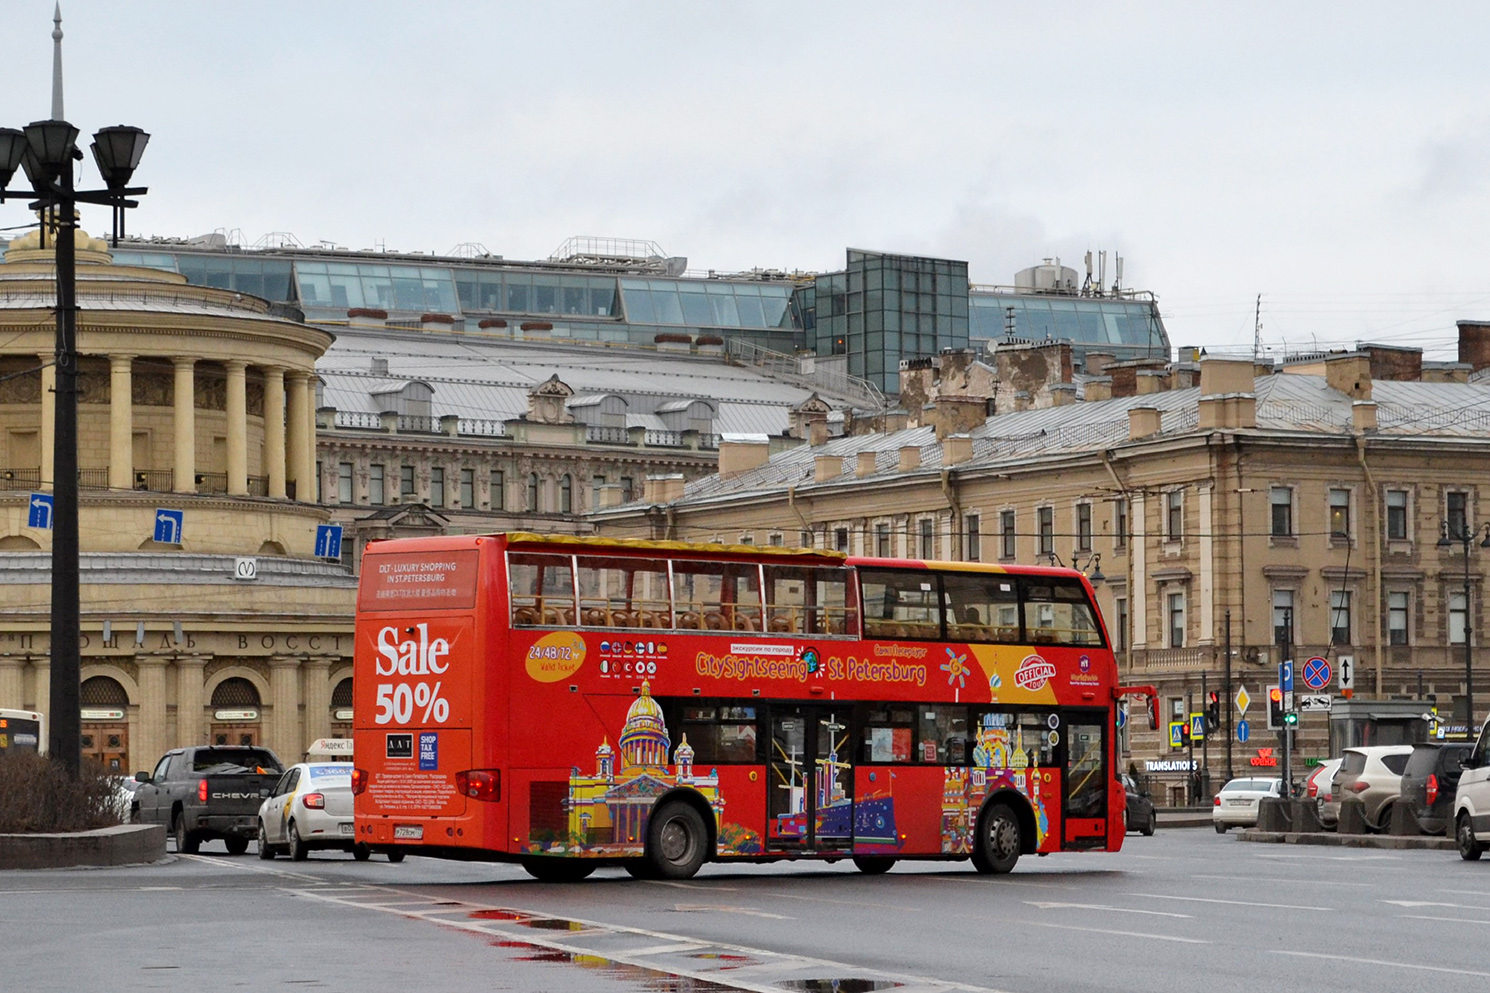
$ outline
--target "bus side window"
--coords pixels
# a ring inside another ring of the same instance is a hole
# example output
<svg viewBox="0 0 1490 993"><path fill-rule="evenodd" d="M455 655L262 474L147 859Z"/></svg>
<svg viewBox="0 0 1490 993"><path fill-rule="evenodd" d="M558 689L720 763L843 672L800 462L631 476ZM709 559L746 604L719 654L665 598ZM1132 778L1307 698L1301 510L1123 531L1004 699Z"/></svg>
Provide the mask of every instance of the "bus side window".
<svg viewBox="0 0 1490 993"><path fill-rule="evenodd" d="M1050 722L1055 716L1052 712L990 709L974 712L975 723L972 756L972 766L1000 770L1019 770L1032 767L1046 767L1054 765L1055 741L1059 740L1059 720L1052 726Z"/></svg>
<svg viewBox="0 0 1490 993"><path fill-rule="evenodd" d="M576 622L575 601L573 579L573 562L571 556L522 553L510 553L508 558L509 588L513 625L573 626Z"/></svg>
<svg viewBox="0 0 1490 993"><path fill-rule="evenodd" d="M859 761L865 763L908 763L915 760L913 745L915 718L914 706L907 704L883 705L864 705L857 722L861 730L861 737Z"/></svg>
<svg viewBox="0 0 1490 993"><path fill-rule="evenodd" d="M761 589L760 570L756 564L688 561L674 561L672 565L673 575L673 592L679 627L719 631L762 631Z"/></svg>
<svg viewBox="0 0 1490 993"><path fill-rule="evenodd" d="M953 641L976 643L1018 643L1020 638L1017 589L1014 577L1005 575L949 572L941 576L947 602L947 639Z"/></svg>
<svg viewBox="0 0 1490 993"><path fill-rule="evenodd" d="M927 570L861 569L859 573L861 587L865 638L936 639L941 637L942 623L940 576Z"/></svg>
<svg viewBox="0 0 1490 993"><path fill-rule="evenodd" d="M967 708L958 705L922 704L918 708L917 760L924 763L959 766L967 764Z"/></svg>
<svg viewBox="0 0 1490 993"><path fill-rule="evenodd" d="M594 627L653 628L672 628L673 622L666 562L622 557L585 556L577 558L576 565L579 593L579 615L581 624Z"/></svg>
<svg viewBox="0 0 1490 993"><path fill-rule="evenodd" d="M680 735L674 749L674 763L677 749L685 739L694 753L693 761L696 768L722 764L754 764L758 760L756 706L704 703L690 700L681 704Z"/></svg>
<svg viewBox="0 0 1490 993"><path fill-rule="evenodd" d="M847 601L848 573L844 568L822 567L766 566L764 570L766 585L767 630L773 633L845 634L851 630L851 618Z"/></svg>
<svg viewBox="0 0 1490 993"><path fill-rule="evenodd" d="M1079 581L1060 577L1029 576L1021 578L1025 636L1031 644L1056 644L1082 646L1101 646L1102 638L1096 613Z"/></svg>

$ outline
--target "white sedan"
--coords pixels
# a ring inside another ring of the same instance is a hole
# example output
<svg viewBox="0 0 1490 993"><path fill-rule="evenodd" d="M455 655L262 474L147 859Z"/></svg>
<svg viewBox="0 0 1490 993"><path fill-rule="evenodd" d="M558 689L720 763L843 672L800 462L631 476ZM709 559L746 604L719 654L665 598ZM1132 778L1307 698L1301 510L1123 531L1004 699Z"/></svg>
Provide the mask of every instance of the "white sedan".
<svg viewBox="0 0 1490 993"><path fill-rule="evenodd" d="M1260 801L1264 798L1282 796L1281 780L1277 778L1239 778L1226 783L1215 797L1213 804L1213 823L1218 833L1224 833L1232 826L1255 826L1258 819Z"/></svg>
<svg viewBox="0 0 1490 993"><path fill-rule="evenodd" d="M260 859L271 859L282 852L294 860L304 860L312 849L332 849L352 852L359 861L370 856L369 848L353 843L353 798L351 790L351 764L346 762L297 763L287 769L258 811L258 845Z"/></svg>

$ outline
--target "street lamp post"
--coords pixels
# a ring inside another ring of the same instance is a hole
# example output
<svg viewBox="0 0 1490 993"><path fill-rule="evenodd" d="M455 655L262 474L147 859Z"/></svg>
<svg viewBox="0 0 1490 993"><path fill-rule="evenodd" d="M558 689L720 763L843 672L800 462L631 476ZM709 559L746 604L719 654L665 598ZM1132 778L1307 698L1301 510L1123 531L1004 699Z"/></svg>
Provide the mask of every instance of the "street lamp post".
<svg viewBox="0 0 1490 993"><path fill-rule="evenodd" d="M1483 537L1479 544L1479 548L1490 548L1490 522L1478 528L1470 528L1467 515L1452 526L1449 520L1441 521L1441 536L1436 546L1441 549L1451 548L1454 543L1462 544L1464 559L1463 586L1464 602L1464 649L1465 683L1468 737L1474 739L1474 706L1471 634L1472 630L1471 589L1469 563L1471 544L1475 536L1483 530Z"/></svg>
<svg viewBox="0 0 1490 993"><path fill-rule="evenodd" d="M75 144L79 133L62 115L60 12L55 16L52 118L31 123L23 129L0 128L0 204L17 167L23 168L33 190L23 196L42 217L41 242L44 246L48 213L55 224L57 319L55 354L52 555L50 639L49 753L75 778L81 762L79 540L77 446L77 385L75 211L78 203L100 204L112 208L114 242L122 231L123 210L139 205L131 198L147 191L127 186L150 136L136 127L106 127L95 134L92 152L107 189L75 191L72 164L84 157Z"/></svg>

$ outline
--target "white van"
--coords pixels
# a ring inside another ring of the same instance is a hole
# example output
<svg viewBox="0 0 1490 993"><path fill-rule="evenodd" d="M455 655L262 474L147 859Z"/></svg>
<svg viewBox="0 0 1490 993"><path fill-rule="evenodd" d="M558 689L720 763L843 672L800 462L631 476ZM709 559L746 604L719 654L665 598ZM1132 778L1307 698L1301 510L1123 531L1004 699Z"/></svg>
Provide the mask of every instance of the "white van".
<svg viewBox="0 0 1490 993"><path fill-rule="evenodd" d="M1478 860L1490 839L1490 720L1487 720L1471 753L1464 757L1454 807L1455 836L1459 853L1464 860Z"/></svg>

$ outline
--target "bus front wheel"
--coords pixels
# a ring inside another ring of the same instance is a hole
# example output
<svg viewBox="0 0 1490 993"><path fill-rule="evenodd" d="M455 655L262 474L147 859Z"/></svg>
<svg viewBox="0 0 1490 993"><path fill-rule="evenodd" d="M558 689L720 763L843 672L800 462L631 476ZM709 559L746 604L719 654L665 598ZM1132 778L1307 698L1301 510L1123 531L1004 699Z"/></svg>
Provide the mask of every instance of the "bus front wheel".
<svg viewBox="0 0 1490 993"><path fill-rule="evenodd" d="M896 858L881 856L854 856L853 861L856 867L863 873L867 875L881 874L887 872L896 862Z"/></svg>
<svg viewBox="0 0 1490 993"><path fill-rule="evenodd" d="M527 873L542 882L572 882L581 880L592 874L595 868L594 864L585 860L565 858L552 857L528 859L523 861L522 866Z"/></svg>
<svg viewBox="0 0 1490 993"><path fill-rule="evenodd" d="M1018 861L1021 849L1021 829L1015 812L1006 804L999 803L990 807L981 818L972 853L973 863L979 872L987 874L1002 874L1010 872Z"/></svg>
<svg viewBox="0 0 1490 993"><path fill-rule="evenodd" d="M662 879L687 879L695 875L705 860L707 835L703 819L691 805L677 800L665 804L655 812L649 820L646 850L646 858L652 870Z"/></svg>

